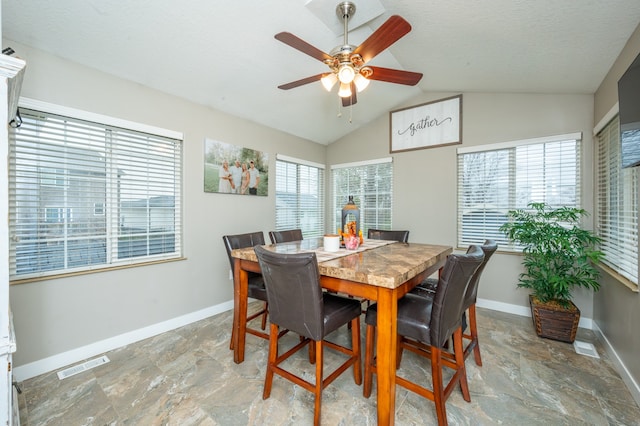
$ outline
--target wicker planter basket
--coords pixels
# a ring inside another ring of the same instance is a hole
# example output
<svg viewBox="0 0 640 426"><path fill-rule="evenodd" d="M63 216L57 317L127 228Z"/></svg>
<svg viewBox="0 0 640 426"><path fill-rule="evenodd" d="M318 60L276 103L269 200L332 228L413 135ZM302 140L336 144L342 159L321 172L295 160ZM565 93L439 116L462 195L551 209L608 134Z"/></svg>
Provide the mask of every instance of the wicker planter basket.
<svg viewBox="0 0 640 426"><path fill-rule="evenodd" d="M534 301L532 295L529 296L533 322L538 336L555 340L571 343L575 341L580 315L580 311L575 304L571 303L572 307L568 310L559 306L539 304Z"/></svg>

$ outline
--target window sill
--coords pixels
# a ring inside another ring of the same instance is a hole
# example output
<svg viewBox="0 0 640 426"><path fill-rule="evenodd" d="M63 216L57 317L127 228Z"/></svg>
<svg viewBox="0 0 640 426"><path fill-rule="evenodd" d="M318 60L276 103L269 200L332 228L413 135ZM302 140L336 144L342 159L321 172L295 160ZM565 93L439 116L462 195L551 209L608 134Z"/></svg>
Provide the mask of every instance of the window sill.
<svg viewBox="0 0 640 426"><path fill-rule="evenodd" d="M604 272L608 274L611 277L622 285L626 287L631 291L635 293L640 293L639 286L628 279L628 278L624 277L612 269L605 265L601 264L597 266Z"/></svg>

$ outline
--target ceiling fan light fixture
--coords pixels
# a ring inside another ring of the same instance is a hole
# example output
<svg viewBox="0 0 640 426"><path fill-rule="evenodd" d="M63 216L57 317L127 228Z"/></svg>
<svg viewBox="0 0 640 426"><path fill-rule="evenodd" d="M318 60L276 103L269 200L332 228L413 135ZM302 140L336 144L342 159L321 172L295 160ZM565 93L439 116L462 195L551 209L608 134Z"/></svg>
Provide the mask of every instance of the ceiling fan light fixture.
<svg viewBox="0 0 640 426"><path fill-rule="evenodd" d="M355 76L354 81L354 83L357 89L357 92L362 92L369 85L370 81L370 80L363 76L363 75L359 73Z"/></svg>
<svg viewBox="0 0 640 426"><path fill-rule="evenodd" d="M343 98L348 97L350 97L352 94L350 86L350 84L341 83L340 86L340 88L338 92L338 95Z"/></svg>
<svg viewBox="0 0 640 426"><path fill-rule="evenodd" d="M349 84L353 81L356 74L354 69L351 64L342 64L339 69L338 74L338 78L342 84Z"/></svg>
<svg viewBox="0 0 640 426"><path fill-rule="evenodd" d="M330 92L336 83L340 82L338 93L342 100L342 106L353 106L357 101L356 93L365 90L371 80L413 86L417 84L422 77L421 73L371 66L366 66L370 61L412 30L411 25L399 15L393 15L389 18L358 46L350 45L348 39L348 22L354 15L356 8L352 1L340 1L336 9L337 18L343 22L343 43L326 53L287 31L275 34L275 39L323 63L329 67L329 71L278 86L279 89L287 90L321 80L324 88Z"/></svg>
<svg viewBox="0 0 640 426"><path fill-rule="evenodd" d="M323 86L326 90L330 92L331 90L338 80L338 79L335 73L329 73L327 74L321 78L321 82Z"/></svg>

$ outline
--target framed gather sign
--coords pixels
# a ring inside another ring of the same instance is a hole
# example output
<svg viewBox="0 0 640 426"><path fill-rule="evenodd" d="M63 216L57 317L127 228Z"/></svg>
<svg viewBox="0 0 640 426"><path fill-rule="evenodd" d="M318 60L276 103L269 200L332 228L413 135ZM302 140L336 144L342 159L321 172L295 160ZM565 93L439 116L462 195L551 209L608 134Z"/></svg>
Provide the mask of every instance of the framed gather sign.
<svg viewBox="0 0 640 426"><path fill-rule="evenodd" d="M462 143L462 127L461 123L462 111L462 95L446 98L423 104L397 110L390 112L390 152L393 153Z"/></svg>

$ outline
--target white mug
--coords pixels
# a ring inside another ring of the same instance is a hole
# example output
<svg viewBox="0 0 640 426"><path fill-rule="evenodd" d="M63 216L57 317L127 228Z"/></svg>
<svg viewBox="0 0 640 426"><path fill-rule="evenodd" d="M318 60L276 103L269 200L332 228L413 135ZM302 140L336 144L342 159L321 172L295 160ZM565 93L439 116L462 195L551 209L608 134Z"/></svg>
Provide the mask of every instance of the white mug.
<svg viewBox="0 0 640 426"><path fill-rule="evenodd" d="M340 246L340 239L339 235L335 234L326 234L324 237L324 250L330 252L335 252L339 250Z"/></svg>

